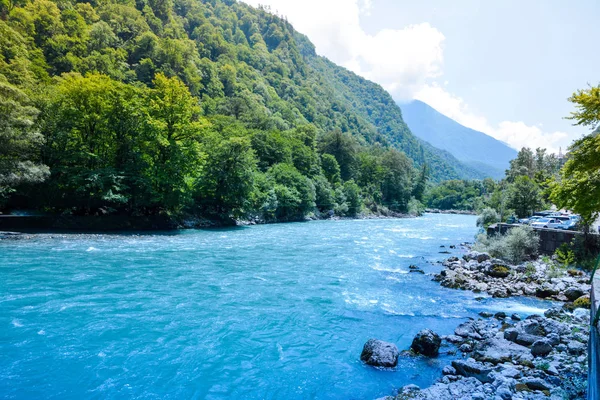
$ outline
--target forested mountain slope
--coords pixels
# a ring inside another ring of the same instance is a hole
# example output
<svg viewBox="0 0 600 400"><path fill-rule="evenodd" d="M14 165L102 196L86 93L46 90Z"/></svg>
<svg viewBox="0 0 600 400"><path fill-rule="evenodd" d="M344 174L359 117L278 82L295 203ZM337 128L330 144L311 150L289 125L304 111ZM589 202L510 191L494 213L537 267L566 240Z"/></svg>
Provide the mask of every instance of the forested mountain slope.
<svg viewBox="0 0 600 400"><path fill-rule="evenodd" d="M413 133L420 138L435 146L446 150L462 162L496 179L501 179L508 168L510 161L516 157L517 151L504 143L483 133L466 127L447 117L423 102L416 100L402 106L404 118Z"/></svg>
<svg viewBox="0 0 600 400"><path fill-rule="evenodd" d="M365 207L373 209L383 206L406 211L411 194L419 198L426 174L418 168L426 164L432 180L481 176L475 171L465 167L450 155L418 141L407 128L398 107L384 89L316 55L312 44L281 17L231 0L115 0L87 3L73 1L20 0L0 3L0 76L2 140L7 145L0 147L0 195L5 203L72 213L108 213L121 212L143 214L193 210L227 217L256 212L266 218L293 219L313 211L335 210L339 214L353 214Z"/></svg>

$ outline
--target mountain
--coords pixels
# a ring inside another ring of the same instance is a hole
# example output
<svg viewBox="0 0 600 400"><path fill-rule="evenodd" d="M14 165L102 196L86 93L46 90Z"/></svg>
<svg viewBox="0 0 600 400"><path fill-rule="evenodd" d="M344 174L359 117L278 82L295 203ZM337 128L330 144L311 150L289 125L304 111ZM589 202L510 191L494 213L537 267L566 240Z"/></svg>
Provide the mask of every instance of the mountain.
<svg viewBox="0 0 600 400"><path fill-rule="evenodd" d="M185 211L229 217L250 214L277 220L301 218L309 212L336 210L341 214L352 214L366 208L377 212L382 209L406 211L415 187L421 187L426 176L415 170L427 164L431 181L483 177L482 172L413 135L403 119L401 109L381 86L369 81L316 54L314 45L286 20L261 7L257 8L232 0L181 0L159 1L109 0L87 3L73 0L25 0L14 3L0 2L0 97L0 122L0 142L10 143L0 149L0 210L10 197L12 206L80 214L177 214Z"/></svg>
<svg viewBox="0 0 600 400"><path fill-rule="evenodd" d="M415 100L409 103L401 105L405 122L409 127L412 133L436 147L446 150L458 160L474 169L483 173L487 176L499 179L503 177L505 170L509 168L509 162L516 157L517 151L504 143L478 131L466 127L449 118L423 102Z"/></svg>

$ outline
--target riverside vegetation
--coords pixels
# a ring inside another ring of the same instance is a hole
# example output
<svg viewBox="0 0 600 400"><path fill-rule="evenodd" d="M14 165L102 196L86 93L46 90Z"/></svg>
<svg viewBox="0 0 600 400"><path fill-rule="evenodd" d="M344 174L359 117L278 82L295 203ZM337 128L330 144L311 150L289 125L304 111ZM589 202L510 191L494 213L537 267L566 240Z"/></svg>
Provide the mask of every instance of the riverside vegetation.
<svg viewBox="0 0 600 400"><path fill-rule="evenodd" d="M298 220L312 214L353 216L359 213L420 212L426 181L484 177L447 154L415 138L404 124L400 109L384 89L316 55L313 45L284 19L263 8L255 9L243 3L227 0L120 1L87 2L40 0L11 0L0 2L0 155L0 210L29 209L72 215L193 215L226 221L244 217L268 221Z"/></svg>

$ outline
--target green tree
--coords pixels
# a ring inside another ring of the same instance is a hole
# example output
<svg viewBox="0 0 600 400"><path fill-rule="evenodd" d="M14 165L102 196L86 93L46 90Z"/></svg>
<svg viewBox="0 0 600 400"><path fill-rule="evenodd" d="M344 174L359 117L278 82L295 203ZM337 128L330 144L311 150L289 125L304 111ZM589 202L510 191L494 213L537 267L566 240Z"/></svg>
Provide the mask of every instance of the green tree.
<svg viewBox="0 0 600 400"><path fill-rule="evenodd" d="M540 189L534 180L525 175L516 177L516 178L510 189L509 199L507 204L510 209L514 209L519 218L523 218L531 215L542 207L543 203Z"/></svg>
<svg viewBox="0 0 600 400"><path fill-rule="evenodd" d="M334 156L340 168L340 175L342 180L347 180L353 177L355 173L357 152L357 144L355 139L348 133L343 133L339 130L335 130L323 136L320 146L321 153L325 153Z"/></svg>
<svg viewBox="0 0 600 400"><path fill-rule="evenodd" d="M568 159L560 172L560 176L549 186L550 198L558 207L570 209L580 214L585 225L588 225L596 219L600 210L600 136L597 128L600 123L600 86L596 86L583 90L578 90L568 99L575 105L576 111L572 112L569 119L575 121L575 125L586 126L595 129L593 133L574 142L569 149Z"/></svg>
<svg viewBox="0 0 600 400"><path fill-rule="evenodd" d="M208 156L207 163L201 176L198 180L196 194L198 202L208 209L210 213L215 214L222 218L234 218L242 216L246 211L253 186L255 174L256 162L249 138L245 137L233 137L226 139L216 136L210 142L207 148Z"/></svg>
<svg viewBox="0 0 600 400"><path fill-rule="evenodd" d="M43 141L43 137L35 128L34 123L39 111L31 105L30 99L20 90L6 81L4 76L0 75L0 203L21 184L42 182L48 177L49 173L48 167L39 162L39 151Z"/></svg>

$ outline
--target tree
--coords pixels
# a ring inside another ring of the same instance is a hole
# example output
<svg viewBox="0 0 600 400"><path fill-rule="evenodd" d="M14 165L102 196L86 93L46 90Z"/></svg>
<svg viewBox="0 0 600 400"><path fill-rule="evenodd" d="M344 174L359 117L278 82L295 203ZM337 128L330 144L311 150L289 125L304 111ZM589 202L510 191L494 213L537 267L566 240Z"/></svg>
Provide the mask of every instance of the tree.
<svg viewBox="0 0 600 400"><path fill-rule="evenodd" d="M428 168L426 164L423 164L415 181L414 187L413 188L412 195L417 201L422 202L424 197L429 171L428 173Z"/></svg>
<svg viewBox="0 0 600 400"><path fill-rule="evenodd" d="M321 153L325 153L334 156L340 168L341 180L348 180L354 176L356 166L357 146L356 140L349 133L343 133L339 130L334 130L323 137L320 147Z"/></svg>
<svg viewBox="0 0 600 400"><path fill-rule="evenodd" d="M385 169L385 173L382 184L382 192L384 202L393 209L402 211L406 211L411 194L412 188L412 164L405 154L401 153L396 150L391 149L384 154L382 164Z"/></svg>
<svg viewBox="0 0 600 400"><path fill-rule="evenodd" d="M569 148L568 159L560 172L560 176L549 186L550 198L558 207L571 209L582 216L584 225L588 225L594 221L600 211L600 138L597 128L600 122L600 85L583 90L578 90L568 100L575 104L576 111L572 112L569 118L575 121L575 125L586 126L596 129L593 133L574 142Z"/></svg>
<svg viewBox="0 0 600 400"><path fill-rule="evenodd" d="M580 214L586 226L594 221L600 211L600 136L595 133L574 142L570 147L569 158L561 170L560 177L550 185L550 199L559 207L569 209Z"/></svg>
<svg viewBox="0 0 600 400"><path fill-rule="evenodd" d="M26 94L6 81L3 75L0 75L0 200L5 199L19 184L43 182L49 175L49 168L39 162L39 151L43 141L43 136L35 129L34 122L39 112L36 108L30 105L30 101Z"/></svg>
<svg viewBox="0 0 600 400"><path fill-rule="evenodd" d="M157 144L155 153L152 157L153 175L153 190L157 195L156 201L168 209L179 210L189 201L196 180L200 175L205 156L200 143L202 130L207 124L206 120L200 117L201 110L197 98L193 97L183 82L176 77L169 78L162 74L157 74L153 83L155 87L151 92L149 98L149 113L148 123Z"/></svg>
<svg viewBox="0 0 600 400"><path fill-rule="evenodd" d="M329 154L321 154L321 162L324 175L330 183L334 186L341 182L340 171L340 167L337 161L333 155Z"/></svg>
<svg viewBox="0 0 600 400"><path fill-rule="evenodd" d="M508 207L515 210L516 213L519 218L523 218L531 215L542 206L541 192L537 184L527 176L523 175L524 176L518 176L511 187L508 202Z"/></svg>

